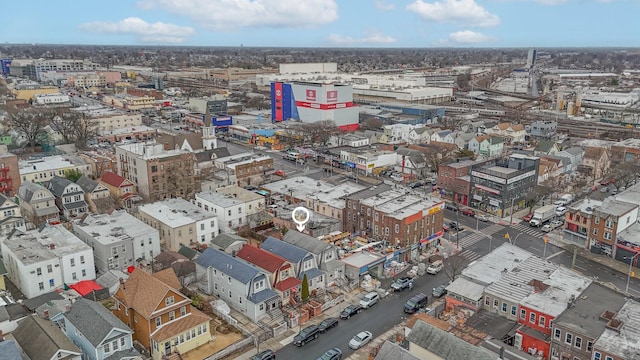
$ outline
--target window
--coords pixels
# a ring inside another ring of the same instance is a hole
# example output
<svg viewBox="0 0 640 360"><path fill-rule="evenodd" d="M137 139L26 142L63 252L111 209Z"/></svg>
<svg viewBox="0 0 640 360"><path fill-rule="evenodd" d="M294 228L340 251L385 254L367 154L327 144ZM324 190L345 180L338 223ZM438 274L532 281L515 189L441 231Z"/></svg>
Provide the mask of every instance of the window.
<svg viewBox="0 0 640 360"><path fill-rule="evenodd" d="M47 265L47 271L48 273L52 273L52 265Z"/></svg>
<svg viewBox="0 0 640 360"><path fill-rule="evenodd" d="M261 312L262 311L264 310L264 303L261 303L259 308Z"/></svg>
<svg viewBox="0 0 640 360"><path fill-rule="evenodd" d="M175 319L175 313L176 312L172 311L168 313L170 314L169 315L170 321Z"/></svg>
<svg viewBox="0 0 640 360"><path fill-rule="evenodd" d="M595 352L594 355L594 360L600 360L601 358L601 353L597 352Z"/></svg>
<svg viewBox="0 0 640 360"><path fill-rule="evenodd" d="M598 228L594 228L593 230L593 234L594 236L598 235Z"/></svg>
<svg viewBox="0 0 640 360"><path fill-rule="evenodd" d="M613 358L609 356L606 356L606 360L613 360Z"/></svg>
<svg viewBox="0 0 640 360"><path fill-rule="evenodd" d="M76 272L73 272L72 274L72 278L73 280L77 280L77 276Z"/></svg>
<svg viewBox="0 0 640 360"><path fill-rule="evenodd" d="M526 311L525 309L521 309L520 316L521 319L525 319L526 317Z"/></svg>
<svg viewBox="0 0 640 360"><path fill-rule="evenodd" d="M155 322L156 326L157 327L161 326L162 323L161 318L160 316L159 316L155 318Z"/></svg>
<svg viewBox="0 0 640 360"><path fill-rule="evenodd" d="M120 340L120 347L123 348L124 348L126 340L125 337L121 337Z"/></svg>
<svg viewBox="0 0 640 360"><path fill-rule="evenodd" d="M85 258L84 256L80 256L80 262L81 264L85 264Z"/></svg>
<svg viewBox="0 0 640 360"><path fill-rule="evenodd" d="M508 306L506 302L503 302L502 305L502 312L507 312Z"/></svg>
<svg viewBox="0 0 640 360"><path fill-rule="evenodd" d="M229 275L228 279L228 283L231 284L231 278Z"/></svg>
<svg viewBox="0 0 640 360"><path fill-rule="evenodd" d="M512 305L511 308L511 314L512 316L516 316L517 312L517 307L516 305Z"/></svg>
<svg viewBox="0 0 640 360"><path fill-rule="evenodd" d="M610 220L607 220L605 223L605 227L611 229L615 228L614 227L614 221Z"/></svg>
<svg viewBox="0 0 640 360"><path fill-rule="evenodd" d="M43 282L39 282L39 290L44 290L44 284Z"/></svg>
<svg viewBox="0 0 640 360"><path fill-rule="evenodd" d="M50 287L54 287L55 285L54 279L50 279L49 282Z"/></svg>
<svg viewBox="0 0 640 360"><path fill-rule="evenodd" d="M86 277L87 276L86 269L82 269L81 271L82 275L82 277Z"/></svg>
<svg viewBox="0 0 640 360"><path fill-rule="evenodd" d="M39 266L36 270L36 272L38 276L42 275L42 270Z"/></svg>
<svg viewBox="0 0 640 360"><path fill-rule="evenodd" d="M229 291L228 295L231 300L232 297L232 293L233 292Z"/></svg>
<svg viewBox="0 0 640 360"><path fill-rule="evenodd" d="M494 299L493 304L493 306L494 308L498 308L499 304L499 300L498 299Z"/></svg>
<svg viewBox="0 0 640 360"><path fill-rule="evenodd" d="M70 264L72 267L75 266L75 259L73 258L70 259Z"/></svg>
<svg viewBox="0 0 640 360"><path fill-rule="evenodd" d="M600 222L600 217L595 217L594 223L597 224L601 223Z"/></svg>
<svg viewBox="0 0 640 360"><path fill-rule="evenodd" d="M583 348L582 347L582 339L580 337L576 337L575 340L574 346L579 349Z"/></svg>
<svg viewBox="0 0 640 360"><path fill-rule="evenodd" d="M491 298L489 296L485 296L485 304L486 306L490 306L491 302Z"/></svg>
<svg viewBox="0 0 640 360"><path fill-rule="evenodd" d="M586 346L586 350L587 352L591 352L593 349L593 342L589 341L588 341Z"/></svg>
<svg viewBox="0 0 640 360"><path fill-rule="evenodd" d="M561 337L561 330L559 329L555 329L554 332L554 339L559 340Z"/></svg>
<svg viewBox="0 0 640 360"><path fill-rule="evenodd" d="M543 327L544 328L545 326L545 322L546 320L544 316L540 316L538 320L538 325L539 327Z"/></svg>
<svg viewBox="0 0 640 360"><path fill-rule="evenodd" d="M205 228L205 227L204 223L201 223L200 226L201 230L204 230Z"/></svg>
<svg viewBox="0 0 640 360"><path fill-rule="evenodd" d="M535 324L536 320L536 314L532 312L529 315L529 322Z"/></svg>
<svg viewBox="0 0 640 360"><path fill-rule="evenodd" d="M105 354L109 354L111 352L110 348L110 345L111 344L107 343L103 346L103 350Z"/></svg>
<svg viewBox="0 0 640 360"><path fill-rule="evenodd" d="M215 227L215 222L213 219L210 223L210 227L213 228Z"/></svg>
<svg viewBox="0 0 640 360"><path fill-rule="evenodd" d="M186 306L182 306L180 309L180 314L181 316L185 316L186 314Z"/></svg>
<svg viewBox="0 0 640 360"><path fill-rule="evenodd" d="M174 297L172 296L170 296L165 299L165 305L170 305L174 303Z"/></svg>
<svg viewBox="0 0 640 360"><path fill-rule="evenodd" d="M231 216L231 212L233 211L229 210L228 211L228 216Z"/></svg>
<svg viewBox="0 0 640 360"><path fill-rule="evenodd" d="M605 232L604 234L604 238L608 240L611 240L612 238L612 233L610 232Z"/></svg>
<svg viewBox="0 0 640 360"><path fill-rule="evenodd" d="M566 333L565 338L565 343L571 345L572 343L572 338L573 340L572 334L568 333Z"/></svg>
<svg viewBox="0 0 640 360"><path fill-rule="evenodd" d="M399 233L399 224L395 224L395 226L394 230L396 234Z"/></svg>

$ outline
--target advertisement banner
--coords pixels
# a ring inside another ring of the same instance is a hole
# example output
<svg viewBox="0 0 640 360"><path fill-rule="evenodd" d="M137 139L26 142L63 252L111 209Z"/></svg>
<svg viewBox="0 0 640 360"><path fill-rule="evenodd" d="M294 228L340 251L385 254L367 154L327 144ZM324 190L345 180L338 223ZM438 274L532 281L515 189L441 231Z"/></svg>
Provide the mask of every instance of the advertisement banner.
<svg viewBox="0 0 640 360"><path fill-rule="evenodd" d="M284 85L280 82L278 82L274 84L275 92L275 115L274 120L276 121L280 121L284 120L283 117L283 100L282 85Z"/></svg>
<svg viewBox="0 0 640 360"><path fill-rule="evenodd" d="M216 117L212 117L211 120L212 121L212 125L216 127L223 126L228 126L232 125L232 116L220 116Z"/></svg>
<svg viewBox="0 0 640 360"><path fill-rule="evenodd" d="M316 90L312 89L307 89L306 92L306 100L309 101L316 101Z"/></svg>
<svg viewBox="0 0 640 360"><path fill-rule="evenodd" d="M335 90L331 90L333 91L327 91L327 95L326 93L327 98L327 102L337 102L338 98L338 92Z"/></svg>

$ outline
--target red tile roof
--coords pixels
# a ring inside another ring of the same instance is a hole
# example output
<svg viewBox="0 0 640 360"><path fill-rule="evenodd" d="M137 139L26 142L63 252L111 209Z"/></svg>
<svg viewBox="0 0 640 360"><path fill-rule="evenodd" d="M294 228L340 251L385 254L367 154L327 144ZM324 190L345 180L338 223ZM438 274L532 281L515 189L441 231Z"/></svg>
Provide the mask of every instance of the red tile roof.
<svg viewBox="0 0 640 360"><path fill-rule="evenodd" d="M116 187L120 187L126 180L125 178L115 173L111 172L105 172L102 176L100 180L112 186Z"/></svg>
<svg viewBox="0 0 640 360"><path fill-rule="evenodd" d="M269 272L274 273L282 266L282 264L287 262L286 260L278 256L267 251L251 245L245 244L238 252L235 256L255 265Z"/></svg>
<svg viewBox="0 0 640 360"><path fill-rule="evenodd" d="M285 291L293 288L301 284L300 280L294 277L290 277L286 279L275 284L274 288L281 291Z"/></svg>

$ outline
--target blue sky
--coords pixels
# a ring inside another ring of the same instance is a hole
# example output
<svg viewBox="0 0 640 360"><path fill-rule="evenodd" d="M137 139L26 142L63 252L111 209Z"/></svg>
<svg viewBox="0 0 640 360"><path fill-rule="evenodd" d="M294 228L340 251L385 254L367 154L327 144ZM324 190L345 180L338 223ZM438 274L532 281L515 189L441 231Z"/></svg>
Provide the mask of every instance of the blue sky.
<svg viewBox="0 0 640 360"><path fill-rule="evenodd" d="M360 0L149 0L71 1L53 2L42 0L31 0L28 4L17 1L2 3L3 15L0 24L1 41L7 43L97 44L128 45L263 46L268 47L560 47L635 47L640 45L640 0Z"/></svg>

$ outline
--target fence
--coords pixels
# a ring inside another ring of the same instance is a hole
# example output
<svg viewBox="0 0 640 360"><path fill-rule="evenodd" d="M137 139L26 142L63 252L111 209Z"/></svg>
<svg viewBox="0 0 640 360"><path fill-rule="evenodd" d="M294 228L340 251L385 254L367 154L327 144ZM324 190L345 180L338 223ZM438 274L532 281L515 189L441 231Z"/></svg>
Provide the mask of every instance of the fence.
<svg viewBox="0 0 640 360"><path fill-rule="evenodd" d="M253 336L253 334L238 323L234 318L227 314L225 314L220 311L212 304L211 308L214 314L238 330L245 336L249 337Z"/></svg>
<svg viewBox="0 0 640 360"><path fill-rule="evenodd" d="M248 337L230 345L218 352L209 357L205 358L205 360L218 360L223 358L238 350L251 345L255 342L253 337Z"/></svg>
<svg viewBox="0 0 640 360"><path fill-rule="evenodd" d="M324 312L328 309L344 301L345 300L345 296L343 295L339 295L339 296L335 298L330 301L323 303L321 307L322 312Z"/></svg>

